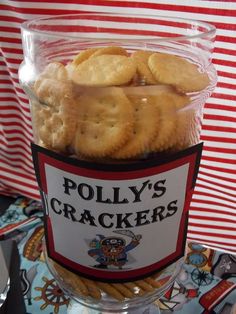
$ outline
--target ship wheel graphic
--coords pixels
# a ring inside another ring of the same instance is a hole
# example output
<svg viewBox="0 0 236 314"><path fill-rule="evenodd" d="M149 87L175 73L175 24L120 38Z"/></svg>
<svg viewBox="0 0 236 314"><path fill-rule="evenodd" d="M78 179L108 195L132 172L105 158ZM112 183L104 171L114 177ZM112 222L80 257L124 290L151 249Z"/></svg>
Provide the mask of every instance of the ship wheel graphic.
<svg viewBox="0 0 236 314"><path fill-rule="evenodd" d="M211 284L213 280L213 275L210 273L197 268L193 270L191 274L192 281L199 286L206 286Z"/></svg>
<svg viewBox="0 0 236 314"><path fill-rule="evenodd" d="M55 314L59 313L59 308L64 305L68 306L69 302L69 298L65 297L64 293L63 292L57 284L55 280L53 279L49 280L48 278L44 277L42 277L42 279L45 283L46 284L42 287L35 287L35 290L40 291L42 292L40 296L35 297L34 300L37 301L44 300L42 301L46 302L41 305L40 309L43 310L49 305L54 306L54 312Z"/></svg>

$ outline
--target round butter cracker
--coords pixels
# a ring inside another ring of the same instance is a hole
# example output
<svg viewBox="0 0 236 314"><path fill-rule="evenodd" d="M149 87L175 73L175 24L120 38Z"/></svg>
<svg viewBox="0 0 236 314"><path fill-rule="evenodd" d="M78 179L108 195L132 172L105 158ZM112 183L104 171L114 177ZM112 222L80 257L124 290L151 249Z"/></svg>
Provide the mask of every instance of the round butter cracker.
<svg viewBox="0 0 236 314"><path fill-rule="evenodd" d="M129 100L130 100L134 109L134 122L132 134L131 138L124 144L121 148L114 152L111 157L117 159L122 159L131 158L140 155L149 151L149 146L154 138L158 131L159 125L159 113L155 105L153 105L152 98L144 96L136 96L129 96Z"/></svg>
<svg viewBox="0 0 236 314"><path fill-rule="evenodd" d="M66 151L67 146L71 144L76 128L77 119L76 116L77 111L71 84L65 82L61 82L50 79L44 79L40 84L36 84L35 91L36 95L39 99L41 101L46 104L45 106L40 104L36 105L32 105L32 114L35 131L38 137L46 146L58 151L62 152Z"/></svg>
<svg viewBox="0 0 236 314"><path fill-rule="evenodd" d="M169 54L161 53L153 53L148 60L148 65L152 73L156 80L162 84L168 84L174 86L178 91L186 93L187 92L194 92L201 91L209 85L209 78L207 74L199 72L197 65L194 64L181 57Z"/></svg>
<svg viewBox="0 0 236 314"><path fill-rule="evenodd" d="M71 78L75 84L87 86L98 86L103 87L107 86L122 85L128 83L134 77L136 70L135 64L132 59L125 56L119 55L100 55L95 57L90 58L77 66L73 68L75 69L71 73Z"/></svg>
<svg viewBox="0 0 236 314"><path fill-rule="evenodd" d="M128 140L131 135L133 124L133 107L121 88L115 87L105 88L91 90L91 95L85 94L78 98L78 121L76 135L75 133L74 146L75 152L89 157L103 157L107 156L120 147Z"/></svg>

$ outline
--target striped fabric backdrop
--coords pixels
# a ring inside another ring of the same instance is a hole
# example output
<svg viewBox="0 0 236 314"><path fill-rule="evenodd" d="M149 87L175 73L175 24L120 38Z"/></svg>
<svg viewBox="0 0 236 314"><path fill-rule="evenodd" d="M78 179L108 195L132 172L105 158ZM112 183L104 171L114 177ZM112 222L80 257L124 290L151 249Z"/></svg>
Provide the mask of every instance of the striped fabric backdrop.
<svg viewBox="0 0 236 314"><path fill-rule="evenodd" d="M7 195L23 195L39 200L39 195L33 169L31 156L30 143L32 139L32 132L29 106L27 98L19 85L18 74L18 69L23 57L20 32L20 25L23 21L37 17L59 14L74 13L82 11L96 12L101 11L106 12L141 13L174 16L200 20L212 23L217 27L217 32L213 62L218 72L218 84L213 94L205 106L202 139L205 143L197 185L191 206L190 214L188 238L215 247L236 253L236 57L236 1L174 0L107 1L99 0L95 1L75 0L43 0L39 1L31 0L0 0L0 144L0 193Z"/></svg>

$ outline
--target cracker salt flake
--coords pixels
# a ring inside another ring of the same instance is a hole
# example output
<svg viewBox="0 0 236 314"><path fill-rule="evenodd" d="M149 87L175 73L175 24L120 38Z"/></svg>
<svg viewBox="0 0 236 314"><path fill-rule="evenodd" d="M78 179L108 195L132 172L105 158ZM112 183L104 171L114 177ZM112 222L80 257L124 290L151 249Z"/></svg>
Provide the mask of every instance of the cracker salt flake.
<svg viewBox="0 0 236 314"><path fill-rule="evenodd" d="M104 86L122 85L128 83L133 77L135 75L136 69L135 65L132 59L125 56L119 55L100 55L95 57L90 58L77 66L73 68L75 69L71 73L71 78L73 82L79 85L90 86Z"/></svg>
<svg viewBox="0 0 236 314"><path fill-rule="evenodd" d="M157 82L148 66L148 60L149 58L154 52L151 51L139 50L135 52L130 56L132 57L135 62L137 69L138 78L137 81L142 84L140 85L153 84L157 84Z"/></svg>
<svg viewBox="0 0 236 314"><path fill-rule="evenodd" d="M92 54L92 57L95 57L101 55L122 55L127 56L129 55L127 51L123 48L118 46L107 46L109 47L100 48Z"/></svg>
<svg viewBox="0 0 236 314"><path fill-rule="evenodd" d="M112 154L112 158L121 159L131 158L144 153L147 152L150 144L154 138L158 131L159 125L159 113L155 105L153 105L152 98L144 96L136 96L128 96L131 102L134 109L134 122L132 134L131 138L119 149Z"/></svg>
<svg viewBox="0 0 236 314"><path fill-rule="evenodd" d="M130 138L133 125L133 107L121 88L115 87L110 88L92 89L89 97L87 93L78 97L78 121L77 130L75 135L74 146L75 152L90 157L103 157L108 155L120 147Z"/></svg>
<svg viewBox="0 0 236 314"><path fill-rule="evenodd" d="M148 60L148 65L153 75L157 81L163 84L168 84L174 86L178 91L186 93L187 92L194 92L201 91L209 85L209 78L207 74L199 72L197 65L194 64L181 57L163 53L153 53Z"/></svg>

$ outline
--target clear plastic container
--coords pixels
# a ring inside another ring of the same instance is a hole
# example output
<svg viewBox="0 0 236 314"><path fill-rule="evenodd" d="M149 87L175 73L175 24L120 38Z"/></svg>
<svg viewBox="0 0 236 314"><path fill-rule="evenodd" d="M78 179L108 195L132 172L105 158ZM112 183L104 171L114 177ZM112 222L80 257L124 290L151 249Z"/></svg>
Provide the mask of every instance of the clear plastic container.
<svg viewBox="0 0 236 314"><path fill-rule="evenodd" d="M204 104L216 85L216 72L211 62L215 33L215 27L206 23L176 18L155 16L96 13L59 16L37 19L23 23L22 32L24 59L19 72L20 81L30 100L35 143L66 158L103 166L132 165L138 162L145 164L149 160L166 159L199 143ZM74 299L84 305L101 311L120 312L138 308L152 302L160 296L174 280L180 269L182 259L165 268L150 274L137 281L117 283L117 279L105 284L101 278L88 282L89 275L73 274L51 259L47 258L49 268L63 289ZM125 263L107 257L108 262L102 262L99 256L99 267L106 269L111 265L121 271ZM95 244L107 249L108 243L115 250L114 240L120 244L120 238L100 237ZM140 241L141 235L133 236L133 240ZM116 289L117 295L109 291L108 288ZM81 282L88 287L84 290L80 286ZM180 182L176 178L176 190Z"/></svg>

